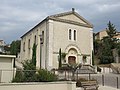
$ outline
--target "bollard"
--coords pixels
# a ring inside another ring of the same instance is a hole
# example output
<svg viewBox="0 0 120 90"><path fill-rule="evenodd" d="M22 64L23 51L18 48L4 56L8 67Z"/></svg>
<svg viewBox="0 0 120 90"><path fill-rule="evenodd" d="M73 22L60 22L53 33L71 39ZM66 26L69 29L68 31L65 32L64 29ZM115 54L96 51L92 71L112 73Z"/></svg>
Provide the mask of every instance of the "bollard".
<svg viewBox="0 0 120 90"><path fill-rule="evenodd" d="M77 72L77 81L78 79L78 70Z"/></svg>
<svg viewBox="0 0 120 90"><path fill-rule="evenodd" d="M90 72L89 74L89 81L91 79Z"/></svg>
<svg viewBox="0 0 120 90"><path fill-rule="evenodd" d="M118 77L116 77L117 81L117 90L119 88L118 81Z"/></svg>
<svg viewBox="0 0 120 90"><path fill-rule="evenodd" d="M102 75L102 84L104 87L104 75Z"/></svg>
<svg viewBox="0 0 120 90"><path fill-rule="evenodd" d="M65 71L65 80L66 78L66 69Z"/></svg>
<svg viewBox="0 0 120 90"><path fill-rule="evenodd" d="M2 74L2 70L0 70L0 82L1 84Z"/></svg>

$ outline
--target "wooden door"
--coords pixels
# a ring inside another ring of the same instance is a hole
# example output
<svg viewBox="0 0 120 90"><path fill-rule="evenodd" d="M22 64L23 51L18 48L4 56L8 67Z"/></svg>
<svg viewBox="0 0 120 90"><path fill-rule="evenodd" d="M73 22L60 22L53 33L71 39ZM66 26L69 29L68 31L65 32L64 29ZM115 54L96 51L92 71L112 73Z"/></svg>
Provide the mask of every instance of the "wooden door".
<svg viewBox="0 0 120 90"><path fill-rule="evenodd" d="M69 56L68 59L68 63L71 64L76 64L76 57L74 56Z"/></svg>

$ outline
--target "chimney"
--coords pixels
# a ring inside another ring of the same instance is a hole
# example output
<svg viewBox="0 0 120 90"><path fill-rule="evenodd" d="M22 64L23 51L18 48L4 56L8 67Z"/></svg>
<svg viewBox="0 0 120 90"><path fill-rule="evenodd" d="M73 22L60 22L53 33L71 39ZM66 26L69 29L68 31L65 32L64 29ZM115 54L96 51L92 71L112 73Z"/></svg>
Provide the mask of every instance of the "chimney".
<svg viewBox="0 0 120 90"><path fill-rule="evenodd" d="M76 11L74 10L76 9L72 8L72 12Z"/></svg>

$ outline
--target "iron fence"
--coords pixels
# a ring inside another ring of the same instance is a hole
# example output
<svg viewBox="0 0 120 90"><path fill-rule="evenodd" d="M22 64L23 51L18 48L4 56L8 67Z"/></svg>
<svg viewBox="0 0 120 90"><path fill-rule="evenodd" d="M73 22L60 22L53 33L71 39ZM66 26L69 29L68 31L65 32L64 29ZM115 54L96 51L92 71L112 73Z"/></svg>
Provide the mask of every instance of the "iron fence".
<svg viewBox="0 0 120 90"><path fill-rule="evenodd" d="M120 74L112 74L114 73L103 74L99 73L101 74L90 74L92 73L86 74L88 73L84 74L81 74L77 72L75 73L74 74L74 79L77 80L81 78L84 78L88 80L94 79L97 80L98 84L101 85L106 86L110 86L115 88L120 89ZM7 82L11 82L15 76L17 71L26 72L30 74L34 73L32 72L37 73L37 71L35 70L0 70L0 81L1 83L5 82L3 83ZM73 75L72 71L62 70L52 70L51 72L58 76L58 79L61 80L73 80Z"/></svg>

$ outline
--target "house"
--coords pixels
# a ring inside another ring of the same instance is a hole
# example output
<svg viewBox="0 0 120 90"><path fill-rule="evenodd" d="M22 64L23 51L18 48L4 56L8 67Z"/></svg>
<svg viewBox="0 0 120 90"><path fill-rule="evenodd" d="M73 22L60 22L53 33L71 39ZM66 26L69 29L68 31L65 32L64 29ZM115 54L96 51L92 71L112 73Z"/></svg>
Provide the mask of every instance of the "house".
<svg viewBox="0 0 120 90"><path fill-rule="evenodd" d="M102 40L104 36L105 37L109 35L107 34L106 30L102 30L102 31L96 33L95 35L95 39L98 40Z"/></svg>
<svg viewBox="0 0 120 90"><path fill-rule="evenodd" d="M14 76L14 67L15 57L17 56L11 55L0 55L0 82L7 82L7 83L12 81L12 80Z"/></svg>
<svg viewBox="0 0 120 90"><path fill-rule="evenodd" d="M86 56L86 60L85 64L92 64L92 59L93 41L93 25L90 23L76 12L74 8L72 8L72 11L62 13L49 16L35 26L21 37L21 52L20 58L21 56L21 61L31 59L32 57L32 48L34 43L37 45L36 56L37 63L36 64L37 67L45 68L47 69L58 68L58 60L59 50L61 47L62 53L66 53L65 59L66 63L72 64L83 63L83 56Z"/></svg>
<svg viewBox="0 0 120 90"><path fill-rule="evenodd" d="M106 28L105 30L102 30L96 33L95 36L96 41L97 40L101 40L105 37L108 36ZM119 39L118 40L119 43L120 39L120 32L116 32L116 34L113 38Z"/></svg>
<svg viewBox="0 0 120 90"><path fill-rule="evenodd" d="M4 40L0 40L0 53L4 53L4 48L5 44Z"/></svg>

